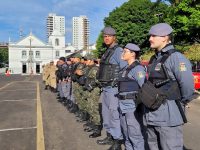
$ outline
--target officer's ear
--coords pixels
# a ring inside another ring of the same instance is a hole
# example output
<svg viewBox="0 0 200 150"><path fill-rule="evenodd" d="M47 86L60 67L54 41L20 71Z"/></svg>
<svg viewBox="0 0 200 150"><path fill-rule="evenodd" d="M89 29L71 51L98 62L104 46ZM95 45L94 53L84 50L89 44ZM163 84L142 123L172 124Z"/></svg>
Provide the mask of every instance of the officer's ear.
<svg viewBox="0 0 200 150"><path fill-rule="evenodd" d="M116 43L117 41L116 35L113 35L113 38Z"/></svg>

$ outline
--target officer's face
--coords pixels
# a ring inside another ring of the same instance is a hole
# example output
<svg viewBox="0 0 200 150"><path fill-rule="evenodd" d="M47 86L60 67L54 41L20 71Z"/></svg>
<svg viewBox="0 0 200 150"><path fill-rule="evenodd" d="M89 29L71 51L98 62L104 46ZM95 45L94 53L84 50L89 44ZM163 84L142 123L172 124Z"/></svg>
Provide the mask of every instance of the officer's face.
<svg viewBox="0 0 200 150"><path fill-rule="evenodd" d="M94 61L93 60L89 60L88 63L89 66L94 65Z"/></svg>
<svg viewBox="0 0 200 150"><path fill-rule="evenodd" d="M105 44L109 46L109 45L113 44L116 40L116 37L111 35L108 35L104 34L103 36L104 42Z"/></svg>
<svg viewBox="0 0 200 150"><path fill-rule="evenodd" d="M129 49L125 48L124 49L122 54L122 58L121 56L122 60L123 60L127 61L131 59L133 59L133 57L135 54L135 53L130 51Z"/></svg>
<svg viewBox="0 0 200 150"><path fill-rule="evenodd" d="M168 36L162 36L164 37L153 35L151 35L149 39L150 45L150 47L159 51L160 50L164 47L165 47L166 43L167 45L168 40Z"/></svg>

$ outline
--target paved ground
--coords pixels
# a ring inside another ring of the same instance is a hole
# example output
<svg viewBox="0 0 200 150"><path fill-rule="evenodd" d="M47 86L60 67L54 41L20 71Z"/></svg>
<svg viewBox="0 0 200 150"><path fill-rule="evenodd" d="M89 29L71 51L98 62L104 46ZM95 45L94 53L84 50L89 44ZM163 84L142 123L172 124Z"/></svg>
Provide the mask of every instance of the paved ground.
<svg viewBox="0 0 200 150"><path fill-rule="evenodd" d="M37 131L41 131L41 129L38 125L38 119L36 118L42 117L43 124L44 138L45 150L106 150L109 146L100 146L96 144L96 139L89 139L88 136L90 134L83 131L83 127L81 123L77 123L74 115L69 113L61 104L56 101L56 95L48 91L43 90L44 86L41 81L41 76L34 76L30 78L29 76L11 75L10 77L0 76L0 150L40 150L37 146L42 144L37 142L37 136L42 137L41 133L37 135ZM195 150L199 150L200 128L199 115L200 117L200 99L196 99L191 103L189 108L187 108L188 123L184 127L184 142L187 149ZM37 113L38 98L41 102L42 113ZM39 80L39 86L36 85ZM38 86L41 89L37 91ZM105 132L103 132L103 137L105 136Z"/></svg>

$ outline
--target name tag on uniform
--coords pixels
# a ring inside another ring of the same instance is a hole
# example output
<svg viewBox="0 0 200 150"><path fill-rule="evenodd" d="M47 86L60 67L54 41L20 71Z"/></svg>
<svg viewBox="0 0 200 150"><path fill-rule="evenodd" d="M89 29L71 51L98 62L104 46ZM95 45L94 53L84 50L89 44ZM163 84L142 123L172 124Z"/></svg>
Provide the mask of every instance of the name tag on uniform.
<svg viewBox="0 0 200 150"><path fill-rule="evenodd" d="M161 69L161 63L158 63L155 68L156 71L160 71Z"/></svg>
<svg viewBox="0 0 200 150"><path fill-rule="evenodd" d="M187 69L185 63L180 63L179 66L179 70L182 71L186 71Z"/></svg>

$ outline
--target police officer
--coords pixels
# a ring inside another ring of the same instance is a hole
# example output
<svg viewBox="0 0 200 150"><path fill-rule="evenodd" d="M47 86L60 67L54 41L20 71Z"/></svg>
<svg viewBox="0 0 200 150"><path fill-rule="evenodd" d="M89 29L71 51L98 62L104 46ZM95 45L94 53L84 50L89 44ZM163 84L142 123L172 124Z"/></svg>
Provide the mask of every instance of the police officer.
<svg viewBox="0 0 200 150"><path fill-rule="evenodd" d="M60 102L64 102L66 98L65 97L67 91L66 88L67 88L65 79L66 79L65 69L66 71L67 69L67 65L65 61L65 57L60 57L59 60L58 71L59 69L59 75L58 79L59 77L58 90L60 95L60 99L58 101Z"/></svg>
<svg viewBox="0 0 200 150"><path fill-rule="evenodd" d="M44 79L45 77L45 90L49 89L50 83L50 63L47 63L45 66L44 73L45 75Z"/></svg>
<svg viewBox="0 0 200 150"><path fill-rule="evenodd" d="M102 145L107 144L113 144L109 149L112 150L120 150L121 148L121 143L123 138L122 135L119 116L118 107L118 98L114 96L118 93L118 89L116 86L115 82L118 76L119 70L127 66L127 63L123 60L121 59L121 55L123 51L123 50L116 42L116 33L114 29L110 27L105 27L103 31L103 39L105 44L107 48L106 52L103 55L101 59L98 77L98 81L101 82L102 87L102 92L100 98L102 102L102 109L103 125L107 133L107 137L105 139L101 140L97 140L97 143ZM112 139L114 139L114 144L113 143Z"/></svg>
<svg viewBox="0 0 200 150"><path fill-rule="evenodd" d="M145 110L145 119L147 127L148 140L147 140L150 150L183 150L183 135L184 113L183 109L186 103L189 102L194 91L194 86L192 73L191 66L190 62L181 53L176 51L172 43L172 27L166 23L160 23L152 26L149 32L150 36L149 40L150 42L150 47L155 50L155 55L151 58L150 63L148 67L148 80L155 85L158 85L157 83L165 83L157 86L157 89L166 93L167 93L167 97L163 103L155 109L153 109L146 107ZM166 83L164 81L167 81L166 78L169 79ZM164 56L166 60L164 62Z"/></svg>
<svg viewBox="0 0 200 150"><path fill-rule="evenodd" d="M123 70L118 81L118 89L119 93L117 95L118 99L119 97L120 118L123 133L125 136L125 146L126 150L144 150L144 140L141 129L142 119L142 111L139 110L141 109L136 109L138 105L137 100L137 95L138 91L143 84L145 80L146 72L145 74L145 69L139 62L139 55L140 49L136 44L128 43L125 47L122 55L122 59L128 62L128 67Z"/></svg>
<svg viewBox="0 0 200 150"><path fill-rule="evenodd" d="M57 88L56 79L56 72L57 68L55 64L54 65L54 61L51 61L50 64L50 88L51 92L52 92L56 93L57 89L55 88Z"/></svg>

